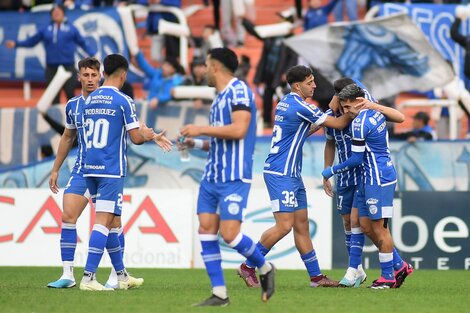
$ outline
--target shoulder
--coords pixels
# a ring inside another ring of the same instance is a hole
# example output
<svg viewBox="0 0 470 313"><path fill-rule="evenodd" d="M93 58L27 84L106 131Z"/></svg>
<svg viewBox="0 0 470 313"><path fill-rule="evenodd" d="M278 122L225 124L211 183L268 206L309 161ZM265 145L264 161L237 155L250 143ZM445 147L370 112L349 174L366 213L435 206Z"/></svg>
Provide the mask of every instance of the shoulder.
<svg viewBox="0 0 470 313"><path fill-rule="evenodd" d="M82 98L81 95L80 95L69 99L66 104L66 108L69 108L78 104L79 100Z"/></svg>
<svg viewBox="0 0 470 313"><path fill-rule="evenodd" d="M234 81L230 87L235 96L249 94L251 90L250 89L246 83L242 81L237 79L238 80Z"/></svg>

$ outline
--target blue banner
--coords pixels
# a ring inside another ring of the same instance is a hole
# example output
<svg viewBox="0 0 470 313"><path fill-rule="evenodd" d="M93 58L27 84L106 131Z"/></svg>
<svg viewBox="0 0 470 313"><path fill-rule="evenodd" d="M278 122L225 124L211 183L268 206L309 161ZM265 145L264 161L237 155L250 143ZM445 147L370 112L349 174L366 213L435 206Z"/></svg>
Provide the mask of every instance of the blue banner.
<svg viewBox="0 0 470 313"><path fill-rule="evenodd" d="M40 12L35 13L27 12L1 12L0 17L1 22L0 27L0 80L20 81L25 80L40 82L45 81L44 73L45 69L45 50L42 42L31 48L24 48L8 49L4 44L6 40L23 40L33 35L39 30L50 23L50 12ZM95 10L87 11L78 10L66 11L66 19L75 26L88 43L98 49L96 57L101 60L110 53L120 53L128 58L129 54L120 16L115 8L104 8ZM87 55L82 49L78 48L75 55L75 63ZM130 71L128 79L131 83L140 80L136 74Z"/></svg>
<svg viewBox="0 0 470 313"><path fill-rule="evenodd" d="M454 42L450 36L450 28L455 19L455 11L458 5L432 4L404 4L386 3L380 6L379 15L386 16L402 12L406 13L411 19L423 32L430 43L446 60L450 60L454 65L456 71L460 77L464 77L463 72L463 62L464 50L458 44ZM470 32L470 20L466 19L462 21L460 32L463 35L468 35Z"/></svg>

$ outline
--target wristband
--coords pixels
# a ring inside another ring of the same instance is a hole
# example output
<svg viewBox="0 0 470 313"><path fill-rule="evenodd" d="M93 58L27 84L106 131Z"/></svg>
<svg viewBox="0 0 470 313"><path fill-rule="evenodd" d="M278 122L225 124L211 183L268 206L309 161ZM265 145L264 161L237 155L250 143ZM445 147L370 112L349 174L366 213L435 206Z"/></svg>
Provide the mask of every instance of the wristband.
<svg viewBox="0 0 470 313"><path fill-rule="evenodd" d="M201 149L199 150L203 149L204 143L205 142L201 139L194 139L194 149Z"/></svg>

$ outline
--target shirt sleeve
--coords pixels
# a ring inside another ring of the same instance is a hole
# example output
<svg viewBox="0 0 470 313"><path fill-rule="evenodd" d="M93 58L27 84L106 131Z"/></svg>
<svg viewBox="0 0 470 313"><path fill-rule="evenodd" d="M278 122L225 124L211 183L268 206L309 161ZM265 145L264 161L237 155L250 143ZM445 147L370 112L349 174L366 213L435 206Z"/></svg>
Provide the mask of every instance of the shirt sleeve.
<svg viewBox="0 0 470 313"><path fill-rule="evenodd" d="M324 131L326 139L329 140L334 140L333 130L331 128L325 127L324 126ZM334 117L334 114L332 110L330 109L324 113L330 116Z"/></svg>
<svg viewBox="0 0 470 313"><path fill-rule="evenodd" d="M233 96L231 104L232 108L232 111L242 110L249 111L251 112L251 108L250 104L251 104L250 94L249 94L247 85L243 83L238 83L240 84L235 85L233 89Z"/></svg>
<svg viewBox="0 0 470 313"><path fill-rule="evenodd" d="M130 98L126 96L123 95L123 103L121 106L121 108L123 112L124 121L125 125L127 131L140 127L136 112L135 105L134 101Z"/></svg>
<svg viewBox="0 0 470 313"><path fill-rule="evenodd" d="M305 102L304 101L296 115L300 116L303 119L318 126L320 126L326 119L328 115L320 110L316 107Z"/></svg>
<svg viewBox="0 0 470 313"><path fill-rule="evenodd" d="M66 114L65 128L70 129L76 129L76 126L74 122L72 109L69 101L66 106L65 112Z"/></svg>

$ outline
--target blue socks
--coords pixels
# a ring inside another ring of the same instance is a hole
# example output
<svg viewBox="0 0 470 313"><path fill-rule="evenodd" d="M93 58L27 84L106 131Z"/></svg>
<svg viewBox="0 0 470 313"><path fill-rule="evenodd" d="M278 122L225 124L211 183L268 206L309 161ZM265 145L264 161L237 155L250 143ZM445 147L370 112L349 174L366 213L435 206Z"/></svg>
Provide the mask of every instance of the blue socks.
<svg viewBox="0 0 470 313"><path fill-rule="evenodd" d="M62 261L69 261L73 262L77 243L77 236L76 225L74 224L62 222L60 244Z"/></svg>
<svg viewBox="0 0 470 313"><path fill-rule="evenodd" d="M395 247L393 250L393 264L394 270L398 270L402 268L403 266L403 261Z"/></svg>
<svg viewBox="0 0 470 313"><path fill-rule="evenodd" d="M265 247L259 242L256 245L257 250L264 256L266 256L269 252L271 250ZM246 265L251 268L253 268L257 267L254 263L249 260L251 259L247 259L246 261Z"/></svg>
<svg viewBox="0 0 470 313"><path fill-rule="evenodd" d="M218 236L215 234L198 234L201 242L202 250L201 254L206 267L206 270L210 278L212 287L225 286L224 278L222 269L221 264L222 262L218 240Z"/></svg>
<svg viewBox="0 0 470 313"><path fill-rule="evenodd" d="M228 244L232 248L242 255L247 258L247 263L254 265L253 267L261 268L265 264L265 260L264 256L257 247L252 240L252 239L245 235L239 233L233 241Z"/></svg>
<svg viewBox="0 0 470 313"><path fill-rule="evenodd" d="M124 260L124 256L125 240L123 230L123 229L121 226L119 229L118 236L120 244L122 255L122 256Z"/></svg>
<svg viewBox="0 0 470 313"><path fill-rule="evenodd" d="M360 227L356 227L358 228L352 228L351 231L351 243L350 248L349 263L349 267L351 267L357 269L360 264L362 264L362 255L365 238L364 234L362 232Z"/></svg>
<svg viewBox="0 0 470 313"><path fill-rule="evenodd" d="M319 266L318 261L315 250L313 250L303 255L301 255L301 259L302 259L306 267L310 277L314 277L322 274Z"/></svg>
<svg viewBox="0 0 470 313"><path fill-rule="evenodd" d="M96 273L97 268L101 259L107 242L109 231L104 225L99 224L95 224L92 231L89 242L88 256L85 268L85 272Z"/></svg>
<svg viewBox="0 0 470 313"><path fill-rule="evenodd" d="M112 228L110 231L107 239L106 248L110 257L113 266L116 272L123 270L124 268L122 253L119 237L118 232L119 234L119 229L117 228Z"/></svg>
<svg viewBox="0 0 470 313"><path fill-rule="evenodd" d="M393 253L380 253L379 251L379 258L381 269L381 276L386 279L389 280L395 280L393 266Z"/></svg>

